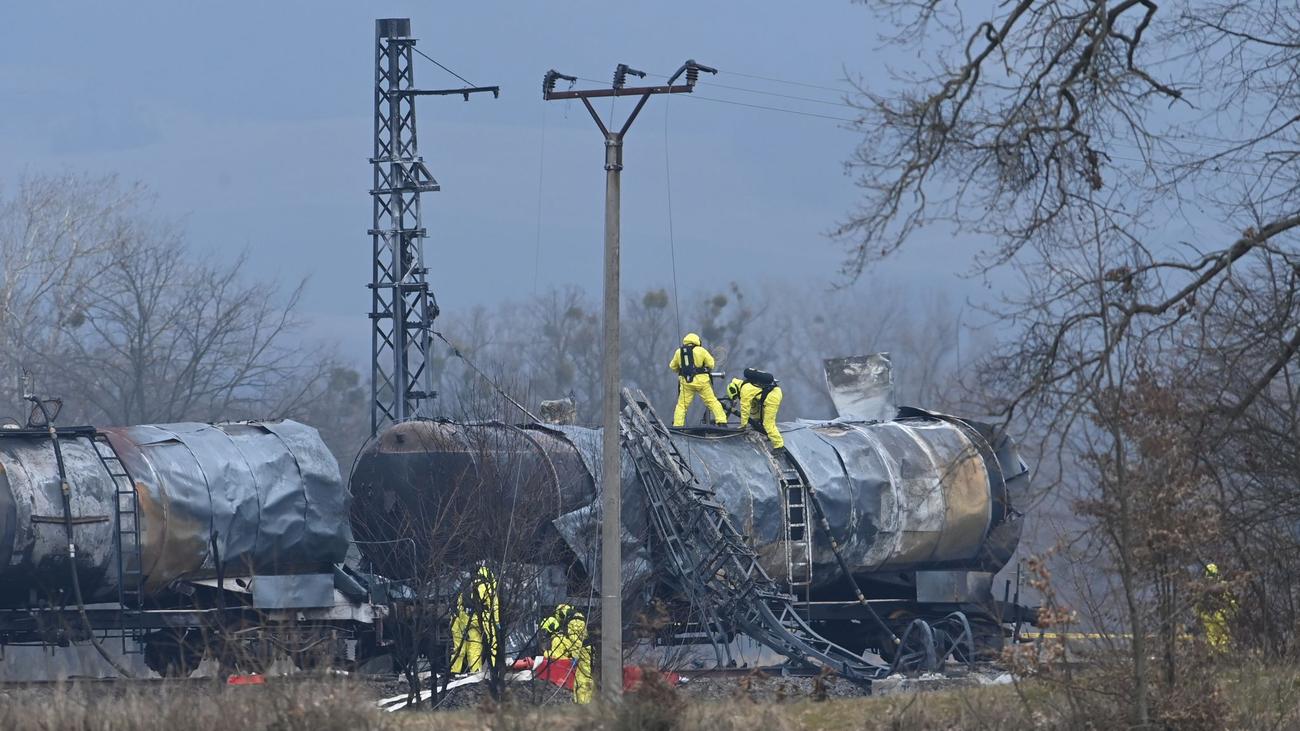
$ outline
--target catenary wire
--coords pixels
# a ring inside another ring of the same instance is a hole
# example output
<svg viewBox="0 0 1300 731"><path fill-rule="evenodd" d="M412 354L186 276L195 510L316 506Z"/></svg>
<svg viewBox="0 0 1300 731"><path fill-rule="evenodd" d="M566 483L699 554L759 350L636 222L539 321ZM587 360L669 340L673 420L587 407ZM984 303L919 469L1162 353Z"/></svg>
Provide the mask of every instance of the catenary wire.
<svg viewBox="0 0 1300 731"><path fill-rule="evenodd" d="M471 82L426 54L413 45L411 47L416 53L425 58L446 72L457 78L468 86L474 87L478 85Z"/></svg>
<svg viewBox="0 0 1300 731"><path fill-rule="evenodd" d="M675 238L670 157L669 110L671 95L665 95L664 112L664 153L668 235L669 243L673 290L673 301L674 315L678 333L682 332L682 324L680 316L679 294L676 257L675 252Z"/></svg>

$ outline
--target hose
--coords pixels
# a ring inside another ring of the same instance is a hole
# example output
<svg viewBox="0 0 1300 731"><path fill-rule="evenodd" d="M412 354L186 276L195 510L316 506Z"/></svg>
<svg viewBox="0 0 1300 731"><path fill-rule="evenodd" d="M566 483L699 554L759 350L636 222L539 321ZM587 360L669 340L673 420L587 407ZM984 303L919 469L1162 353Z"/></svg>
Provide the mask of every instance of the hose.
<svg viewBox="0 0 1300 731"><path fill-rule="evenodd" d="M34 396L31 400L38 406L45 420L50 440L54 449L61 488L61 497L70 573L76 605L85 630L94 649L112 668L125 678L131 679L135 676L112 657L104 648L96 636L86 610L76 565L76 550L73 531L73 519L71 510L70 495L71 488L67 478L63 456L57 432L42 401Z"/></svg>

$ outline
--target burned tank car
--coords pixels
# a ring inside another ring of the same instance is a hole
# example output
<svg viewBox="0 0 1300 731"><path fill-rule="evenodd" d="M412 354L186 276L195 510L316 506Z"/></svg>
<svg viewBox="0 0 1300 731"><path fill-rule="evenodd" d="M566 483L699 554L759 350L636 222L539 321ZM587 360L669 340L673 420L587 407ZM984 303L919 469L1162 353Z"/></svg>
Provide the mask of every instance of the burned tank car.
<svg viewBox="0 0 1300 731"><path fill-rule="evenodd" d="M219 562L226 577L327 572L345 559L351 537L346 486L341 484L337 463L314 429L293 421L216 424L185 423L123 427L59 429L69 491L78 576L86 602L116 602L118 577L115 503L117 486L101 453L114 452L132 477L139 514L140 562L148 604L165 603L169 589L177 580L216 576ZM0 431L0 607L22 607L70 594L71 584L59 472L52 443L45 429ZM96 444L96 432L109 442Z"/></svg>
<svg viewBox="0 0 1300 731"><path fill-rule="evenodd" d="M564 550L550 524L555 518L589 504L595 492L592 478L575 446L559 432L494 422L468 424L418 419L389 426L361 450L349 483L354 500L352 518L357 545L376 573L396 579L416 578L432 565L459 562L467 566L485 558L495 558L493 546L502 543L507 532L514 555ZM562 557L554 557L557 564L565 563Z"/></svg>
<svg viewBox="0 0 1300 731"><path fill-rule="evenodd" d="M1024 504L1029 472L1011 440L987 425L904 407L892 420L873 422L845 420L781 424L787 447L825 507L831 532L852 575L871 598L896 600L897 619L992 604L991 576L1007 562L1018 544L1021 524L1015 506ZM596 523L601 430L571 426L481 424L417 421L392 426L362 451L352 476L355 530L377 544L361 550L381 563L391 559L393 543L412 520L437 515L438 505L456 505L461 510L481 506L480 520L507 521L531 540L551 540L567 548L562 561L576 561L594 579L599 533ZM765 438L753 431L674 430L673 439L702 482L713 487L741 532L748 536L772 577L787 581L786 520L781 484ZM634 586L654 562L641 485L624 459L624 575L628 586ZM831 604L854 604L851 587L822 530L814 526L811 600ZM480 559L471 535L429 536L443 556ZM486 473L498 454L528 476L524 480L496 486ZM536 492L526 509L510 510L516 489ZM444 522L463 528L464 519Z"/></svg>

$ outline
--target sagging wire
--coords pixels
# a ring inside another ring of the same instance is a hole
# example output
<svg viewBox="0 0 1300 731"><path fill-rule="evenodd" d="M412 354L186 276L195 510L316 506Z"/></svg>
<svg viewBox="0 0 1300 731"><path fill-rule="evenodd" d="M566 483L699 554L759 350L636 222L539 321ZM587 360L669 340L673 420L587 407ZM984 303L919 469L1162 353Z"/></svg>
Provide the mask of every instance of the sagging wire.
<svg viewBox="0 0 1300 731"><path fill-rule="evenodd" d="M472 370L483 379L506 400L514 406L535 424L543 424L542 420L531 412L518 401L512 397L493 379L473 364L463 352L438 331L430 331L450 348L453 355L459 358Z"/></svg>

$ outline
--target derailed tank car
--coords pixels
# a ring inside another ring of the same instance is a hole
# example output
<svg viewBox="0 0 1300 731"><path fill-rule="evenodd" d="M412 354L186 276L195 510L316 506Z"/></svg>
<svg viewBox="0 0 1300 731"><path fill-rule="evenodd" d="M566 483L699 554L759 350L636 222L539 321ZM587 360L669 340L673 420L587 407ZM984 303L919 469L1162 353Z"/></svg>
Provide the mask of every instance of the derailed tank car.
<svg viewBox="0 0 1300 731"><path fill-rule="evenodd" d="M986 651L1002 644L1002 624L1016 614L992 595L992 576L1009 561L1019 541L1028 470L1011 440L987 424L890 405L888 419L847 418L781 424L788 450L827 511L830 537L803 517L811 536L811 571L797 565L790 527L801 520L786 504L777 465L761 433L707 428L674 430L671 437L702 483L711 486L772 577L786 582L819 632L851 649L886 648L888 641L855 598L851 585L858 583L878 613L898 632L914 619L938 619L958 609L972 619L977 641ZM402 514L455 500L481 485L479 471L492 453L530 464L528 489L550 498L543 509L516 513L511 519L520 532L568 549L553 562L578 568L574 586L595 581L597 567L600 430L574 426L482 424L414 421L391 426L361 452L353 473L354 519L358 532L376 540L391 539ZM655 598L674 600L650 576L659 562L640 484L625 454L623 470L624 584L648 588L626 597L630 617ZM830 547L833 536L849 569L846 575ZM478 560L471 547L451 554ZM492 450L482 448L489 433Z"/></svg>
<svg viewBox="0 0 1300 731"><path fill-rule="evenodd" d="M58 453L47 429L0 429L0 644L65 644L104 634L119 635L126 653L141 647L150 668L170 674L188 674L206 652L230 664L249 665L265 659L272 647L304 661L312 648L326 652L383 616L384 610L371 604L362 583L342 566L351 542L347 493L336 462L313 428L291 421L214 424L189 423L106 428L58 428Z"/></svg>

